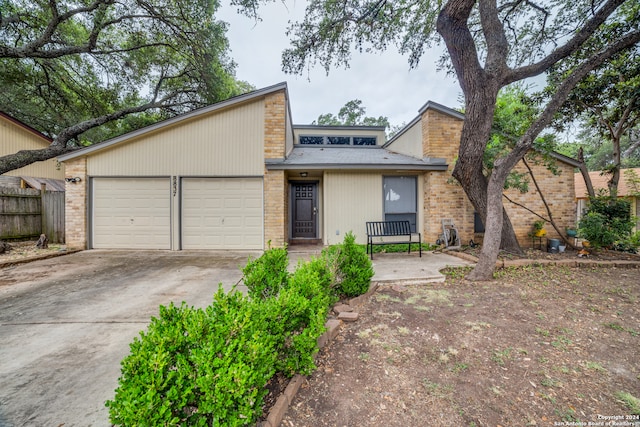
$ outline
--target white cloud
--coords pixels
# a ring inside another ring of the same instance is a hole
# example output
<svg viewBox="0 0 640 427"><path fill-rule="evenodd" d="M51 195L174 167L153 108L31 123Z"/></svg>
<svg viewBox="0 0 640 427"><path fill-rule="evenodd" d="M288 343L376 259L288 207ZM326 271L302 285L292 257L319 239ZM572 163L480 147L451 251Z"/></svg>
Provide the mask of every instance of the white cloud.
<svg viewBox="0 0 640 427"><path fill-rule="evenodd" d="M361 99L369 116L387 116L393 126L408 122L416 116L420 107L430 100L453 108L459 106L460 90L457 82L442 71L436 72L436 64L442 49L434 49L425 53L418 68L409 71L407 58L398 54L393 46L385 53L367 54L353 53L349 69L332 69L327 77L323 68L318 66L302 76L284 74L281 67L281 52L290 45L285 33L289 22L303 19L305 2L283 5L280 1L262 7L259 11L263 21L256 22L238 14L233 6L224 5L217 18L229 23L228 37L231 45L231 56L237 64L236 77L260 88L286 81L288 85L294 124L308 124L324 113L336 114L345 103L353 99Z"/></svg>

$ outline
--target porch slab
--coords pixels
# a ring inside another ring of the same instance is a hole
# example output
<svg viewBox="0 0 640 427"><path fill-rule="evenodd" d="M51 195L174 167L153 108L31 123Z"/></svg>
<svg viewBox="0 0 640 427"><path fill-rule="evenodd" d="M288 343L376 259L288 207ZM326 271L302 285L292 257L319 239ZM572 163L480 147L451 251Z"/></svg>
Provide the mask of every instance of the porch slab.
<svg viewBox="0 0 640 427"><path fill-rule="evenodd" d="M372 281L381 285L414 284L445 281L445 276L439 271L447 267L471 266L475 263L439 252L423 252L422 258L416 253L382 253L374 254L373 264L374 274ZM289 253L290 267L294 269L300 259L308 259L312 256L319 256L322 247L309 247L299 248L291 247Z"/></svg>

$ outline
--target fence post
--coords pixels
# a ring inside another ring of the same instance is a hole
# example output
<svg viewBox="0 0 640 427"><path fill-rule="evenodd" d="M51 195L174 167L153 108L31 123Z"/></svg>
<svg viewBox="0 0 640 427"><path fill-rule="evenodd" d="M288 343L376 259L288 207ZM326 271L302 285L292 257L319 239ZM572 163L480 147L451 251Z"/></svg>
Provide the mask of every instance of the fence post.
<svg viewBox="0 0 640 427"><path fill-rule="evenodd" d="M46 225L47 220L45 212L45 203L46 183L41 183L40 193L41 209L41 233L45 233L45 230L47 230L47 223Z"/></svg>

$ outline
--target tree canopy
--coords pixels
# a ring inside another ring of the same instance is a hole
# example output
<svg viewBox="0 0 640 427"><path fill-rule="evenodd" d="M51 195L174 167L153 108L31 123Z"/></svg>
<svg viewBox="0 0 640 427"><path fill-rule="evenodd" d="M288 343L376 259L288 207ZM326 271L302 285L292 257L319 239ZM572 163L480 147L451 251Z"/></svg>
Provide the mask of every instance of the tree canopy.
<svg viewBox="0 0 640 427"><path fill-rule="evenodd" d="M77 148L84 142L95 142L232 96L247 90L249 85L234 80L234 62L228 56L228 42L225 36L226 24L215 19L215 13L219 5L216 0L124 0L116 2L109 0L0 0L0 109L53 138L53 142L48 149L21 152L0 158L0 173L19 168L35 161L48 159Z"/></svg>
<svg viewBox="0 0 640 427"><path fill-rule="evenodd" d="M640 40L640 3L635 0L593 0L588 2L573 0L417 0L309 0L304 21L292 24L289 30L292 47L283 53L284 70L298 73L306 67L319 64L327 69L348 64L352 51L370 51L383 50L393 46L408 56L410 66L418 65L426 49L441 38L447 47L448 60L458 79L465 98L465 115L458 157L453 173L485 223L485 237L479 262L468 277L478 280L491 279L500 247L515 251L520 249L502 201L503 186L510 172L532 147L537 136L549 124L576 84L594 70L622 51L634 47ZM528 128L511 148L496 159L491 175L487 178L483 173L484 152L490 139L496 101L499 91L506 86L548 72L552 66L566 60L594 40L604 40L603 45L570 67ZM236 0L249 15L255 14L259 3L269 0Z"/></svg>
<svg viewBox="0 0 640 427"><path fill-rule="evenodd" d="M362 100L356 99L347 102L339 111L336 117L331 113L322 114L311 124L340 126L341 125L354 126L358 125L369 126L382 126L386 129L390 127L390 124L388 118L383 116L376 117L366 116L366 108L362 106Z"/></svg>
<svg viewBox="0 0 640 427"><path fill-rule="evenodd" d="M595 146L589 147L593 163L598 163L600 168L611 173L609 188L611 196L615 197L620 176L620 169L635 154L640 154L640 139L632 137L632 130L640 124L640 48L637 47L621 52L596 69L577 84L560 110L558 116L560 124L576 119L580 121L584 130L581 135ZM598 39L553 68L548 78L549 86L547 90L553 90L558 81L562 81L563 74L582 58L601 48L605 41ZM616 34L616 27L610 29L611 34ZM623 137L626 143L623 147Z"/></svg>

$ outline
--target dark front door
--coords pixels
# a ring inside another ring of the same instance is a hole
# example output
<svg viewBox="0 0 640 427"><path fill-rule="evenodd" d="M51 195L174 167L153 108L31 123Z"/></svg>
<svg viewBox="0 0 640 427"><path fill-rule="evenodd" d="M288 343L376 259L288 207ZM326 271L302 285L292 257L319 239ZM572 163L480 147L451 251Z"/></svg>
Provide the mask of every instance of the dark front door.
<svg viewBox="0 0 640 427"><path fill-rule="evenodd" d="M294 182L292 185L292 238L317 238L317 182Z"/></svg>

